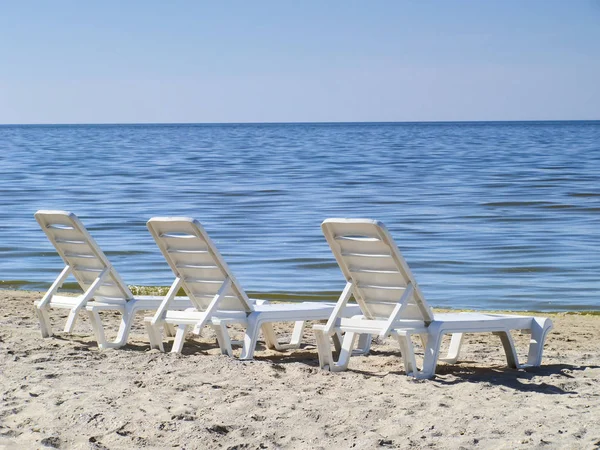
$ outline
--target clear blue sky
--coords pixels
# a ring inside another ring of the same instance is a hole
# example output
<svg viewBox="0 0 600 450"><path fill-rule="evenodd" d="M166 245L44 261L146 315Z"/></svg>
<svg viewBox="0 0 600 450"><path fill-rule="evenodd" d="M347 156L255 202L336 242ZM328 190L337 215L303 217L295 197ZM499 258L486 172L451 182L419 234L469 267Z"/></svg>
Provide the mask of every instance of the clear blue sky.
<svg viewBox="0 0 600 450"><path fill-rule="evenodd" d="M407 1L135 1L0 1L0 123L261 122L320 121L411 121L600 119L600 0L439 0Z"/></svg>

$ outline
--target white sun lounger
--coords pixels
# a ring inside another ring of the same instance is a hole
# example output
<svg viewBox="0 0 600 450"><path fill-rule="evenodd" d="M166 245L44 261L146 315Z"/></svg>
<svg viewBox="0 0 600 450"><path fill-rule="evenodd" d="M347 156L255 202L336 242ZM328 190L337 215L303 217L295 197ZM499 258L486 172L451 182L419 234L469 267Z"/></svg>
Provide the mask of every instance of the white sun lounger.
<svg viewBox="0 0 600 450"><path fill-rule="evenodd" d="M322 225L322 230L348 283L326 325L315 325L320 365L324 369L339 371L347 369L356 336L367 333L384 337L392 336L398 339L407 375L419 378L429 378L434 376L438 360L454 363L458 360L463 334L490 332L500 336L509 366L515 368L541 365L544 338L552 327L551 319L527 316L474 313L433 314L389 232L381 222L364 219L326 219ZM522 330L531 334L527 365L519 364L510 330ZM338 313L353 295L362 310L362 316L344 319ZM422 370L417 368L411 335L420 335L425 347ZM329 336L340 332L345 332L342 349L336 362L333 358ZM439 359L441 341L445 334L452 334L448 357Z"/></svg>
<svg viewBox="0 0 600 450"><path fill-rule="evenodd" d="M155 311L161 304L163 296L134 296L76 215L65 211L55 211L41 210L35 213L35 218L65 263L65 267L39 302L35 302L35 310L40 322L42 337L48 337L52 335L51 325L48 312L50 308L62 308L70 310L64 331L72 332L79 312L85 308L90 319L100 348L119 347L125 345L136 312L146 310ZM122 318L116 340L112 342L107 341L99 312L108 310L120 311ZM84 292L77 296L58 295L58 290L69 276L72 274ZM184 309L190 306L189 298L177 298L173 307Z"/></svg>
<svg viewBox="0 0 600 450"><path fill-rule="evenodd" d="M245 292L233 275L216 247L200 223L192 218L170 217L154 217L147 222L148 228L176 277L175 281L160 307L152 318L146 318L146 324L152 347L164 351L160 329L163 324L178 325L171 352L181 352L188 328L193 327L195 332L200 333L204 326L210 326L215 330L222 353L232 355L231 343L226 326L235 322L247 326L240 359L252 359L261 328L268 347L280 350L299 348L305 322L311 320L327 320L333 311L336 303L328 302L306 302L294 304L273 304L249 299ZM279 344L272 327L272 322L296 322L290 344ZM182 286L195 308L183 311L172 311L172 298ZM336 314L347 316L361 313L357 305L345 305ZM363 351L367 351L371 336L361 342Z"/></svg>

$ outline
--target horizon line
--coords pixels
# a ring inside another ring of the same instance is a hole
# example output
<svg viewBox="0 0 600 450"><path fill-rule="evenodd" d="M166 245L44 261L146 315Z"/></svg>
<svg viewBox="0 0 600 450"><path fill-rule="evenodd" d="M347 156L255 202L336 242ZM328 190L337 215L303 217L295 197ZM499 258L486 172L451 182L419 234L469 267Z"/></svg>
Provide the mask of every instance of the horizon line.
<svg viewBox="0 0 600 450"><path fill-rule="evenodd" d="M531 123L548 122L600 122L600 119L527 119L525 120L437 120L415 121L292 121L270 122L255 122L251 121L243 122L98 122L94 123L90 122L68 123L37 122L33 123L1 123L0 127L15 126L77 126L100 125L112 126L127 125L131 126L136 125L261 125L326 124L449 124L472 123L520 123L527 122Z"/></svg>

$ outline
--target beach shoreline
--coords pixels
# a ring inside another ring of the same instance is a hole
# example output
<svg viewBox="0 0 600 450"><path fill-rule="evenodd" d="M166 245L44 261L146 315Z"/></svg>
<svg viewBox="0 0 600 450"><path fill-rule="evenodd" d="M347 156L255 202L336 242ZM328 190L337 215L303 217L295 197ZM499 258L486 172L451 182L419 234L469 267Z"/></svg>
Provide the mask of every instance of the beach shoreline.
<svg viewBox="0 0 600 450"><path fill-rule="evenodd" d="M546 341L542 368L523 370L507 369L499 340L493 335L468 335L461 364L452 365L440 364L435 380L414 380L405 376L397 344L392 340L376 341L369 356L352 357L348 372L332 373L319 370L313 333L307 328L302 349L281 354L259 346L255 361L245 362L221 355L211 330L187 340L181 356L150 350L141 319L136 320L127 346L118 350L98 351L89 322L82 313L73 334L61 333L66 311L51 311L56 336L42 340L32 303L43 295L34 291L0 290L0 382L2 398L0 405L0 449L27 448L238 448L592 448L600 446L600 432L596 424L600 413L600 395L597 388L600 377L600 317L592 313L536 313L551 317L555 324ZM526 351L528 335L514 335L521 359ZM107 319L109 332L115 332L119 320L115 315ZM282 339L292 331L289 325L275 327Z"/></svg>

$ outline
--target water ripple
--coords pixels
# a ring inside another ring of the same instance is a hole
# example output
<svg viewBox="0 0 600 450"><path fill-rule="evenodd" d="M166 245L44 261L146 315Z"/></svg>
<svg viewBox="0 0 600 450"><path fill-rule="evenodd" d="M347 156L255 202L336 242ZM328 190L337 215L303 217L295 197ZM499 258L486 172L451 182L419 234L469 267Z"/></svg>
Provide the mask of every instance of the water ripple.
<svg viewBox="0 0 600 450"><path fill-rule="evenodd" d="M554 310L600 308L600 122L528 122L524 123L333 124L26 126L0 126L0 287L46 288L61 269L61 262L32 217L37 209L68 209L78 214L129 284L169 285L173 276L144 226L148 218L157 215L187 215L201 220L243 285L252 293L290 299L334 299L345 282L321 234L319 224L327 217L370 217L387 223L431 304L442 307Z"/></svg>

